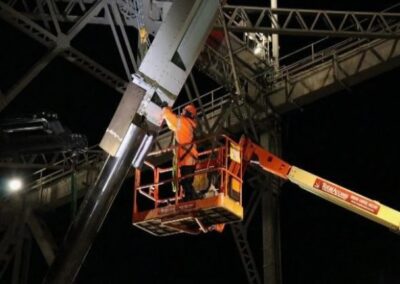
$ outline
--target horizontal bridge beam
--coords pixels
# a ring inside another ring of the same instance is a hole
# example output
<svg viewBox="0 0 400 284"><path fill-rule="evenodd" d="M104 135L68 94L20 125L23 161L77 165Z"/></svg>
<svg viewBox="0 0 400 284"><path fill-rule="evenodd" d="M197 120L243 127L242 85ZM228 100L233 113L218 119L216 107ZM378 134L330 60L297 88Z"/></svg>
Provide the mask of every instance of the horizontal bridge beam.
<svg viewBox="0 0 400 284"><path fill-rule="evenodd" d="M232 6L228 5L223 7L224 17L228 29L233 32L261 32L267 34L274 34L308 36L356 37L375 38L400 38L399 28L400 20L400 13L376 12L333 11L322 10L300 9L276 8L241 6ZM217 25L217 28L222 28L222 25Z"/></svg>

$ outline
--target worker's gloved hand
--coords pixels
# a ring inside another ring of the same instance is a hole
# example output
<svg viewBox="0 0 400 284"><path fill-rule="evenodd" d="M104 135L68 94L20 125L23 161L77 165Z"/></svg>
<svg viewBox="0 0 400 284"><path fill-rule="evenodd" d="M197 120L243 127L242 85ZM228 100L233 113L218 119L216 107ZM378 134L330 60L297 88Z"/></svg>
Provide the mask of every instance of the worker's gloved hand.
<svg viewBox="0 0 400 284"><path fill-rule="evenodd" d="M164 101L165 102L162 102L160 106L161 108L168 107L168 103Z"/></svg>
<svg viewBox="0 0 400 284"><path fill-rule="evenodd" d="M166 102L163 102L161 106L162 110L161 115L163 120L164 120L167 112L170 111L171 111L171 106L170 108Z"/></svg>

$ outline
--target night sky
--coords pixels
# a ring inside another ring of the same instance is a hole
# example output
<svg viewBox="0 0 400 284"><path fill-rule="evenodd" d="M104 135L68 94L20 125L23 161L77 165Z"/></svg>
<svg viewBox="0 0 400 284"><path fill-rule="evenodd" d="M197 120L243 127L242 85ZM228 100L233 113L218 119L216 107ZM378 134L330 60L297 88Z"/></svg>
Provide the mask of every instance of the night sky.
<svg viewBox="0 0 400 284"><path fill-rule="evenodd" d="M400 209L400 181L398 173L398 162L400 158L398 132L400 131L396 87L400 72L398 69L373 79L352 89L351 93L343 91L306 108L288 114L284 119L285 130L284 157L293 164L394 208ZM290 283L398 283L400 237L379 225L316 197L292 185L286 184L282 190L282 202L281 206L282 222L283 264L284 278Z"/></svg>
<svg viewBox="0 0 400 284"><path fill-rule="evenodd" d="M345 90L301 109L297 109L283 116L283 157L290 163L385 204L400 210L400 178L398 174L399 148L399 127L398 82L400 70L396 69L352 88L350 92ZM282 186L280 207L282 244L282 271L284 284L309 283L399 283L398 274L400 266L400 237L384 227L312 195L289 183ZM156 238L131 226L132 194L133 179L127 179L91 249L77 279L77 283L246 283L247 279L229 227L222 234L214 233L196 236L177 236ZM45 110L53 111L59 114L61 121L73 131L86 134L90 145L98 143L119 101L118 94L78 68L59 58L53 62L0 114L2 118ZM0 38L6 38L9 42L0 44L0 88L4 91L34 62L44 53L45 49L26 36L0 21ZM69 205L41 214L60 243L70 220L70 209ZM106 40L111 38L109 34L104 38L98 37L98 42L85 41L87 50L96 47L94 57L117 73L121 71L113 53L105 57L101 50L115 50L107 46ZM34 246L31 264L30 283L40 283L46 270L46 265L38 247ZM255 218L250 231L251 245L260 269L262 251L259 218ZM334 8L330 7L317 7L318 0L300 6L319 8ZM337 9L347 7L340 1ZM84 33L77 40L84 38Z"/></svg>

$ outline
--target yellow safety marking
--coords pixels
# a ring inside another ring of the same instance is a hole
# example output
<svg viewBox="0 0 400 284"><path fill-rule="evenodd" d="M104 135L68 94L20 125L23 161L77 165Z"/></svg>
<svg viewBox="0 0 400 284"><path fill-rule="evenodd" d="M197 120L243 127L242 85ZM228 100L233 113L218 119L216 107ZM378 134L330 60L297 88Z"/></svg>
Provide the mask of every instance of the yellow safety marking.
<svg viewBox="0 0 400 284"><path fill-rule="evenodd" d="M229 150L230 159L240 164L241 162L241 155L240 146L232 143L230 143L230 152Z"/></svg>
<svg viewBox="0 0 400 284"><path fill-rule="evenodd" d="M241 182L234 178L232 178L231 183L232 190L233 190L239 193L241 190Z"/></svg>

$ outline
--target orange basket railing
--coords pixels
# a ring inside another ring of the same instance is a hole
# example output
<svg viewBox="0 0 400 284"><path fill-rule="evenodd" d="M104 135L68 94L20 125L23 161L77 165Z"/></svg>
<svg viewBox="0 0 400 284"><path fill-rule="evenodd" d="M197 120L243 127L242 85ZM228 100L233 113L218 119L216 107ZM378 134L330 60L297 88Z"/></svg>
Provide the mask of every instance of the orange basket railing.
<svg viewBox="0 0 400 284"><path fill-rule="evenodd" d="M134 194L134 213L142 211L147 203L147 209L152 209L171 204L178 204L182 200L184 193L180 185L182 180L193 177L199 179L203 178L204 186L208 189L213 185L216 191L215 194L223 194L232 198L241 203L242 201L241 190L243 170L241 165L242 153L240 145L228 137L224 135L220 137L208 137L195 142L198 148L204 150L198 150L198 159L195 172L189 175L181 176L177 167L173 167L173 161L170 160L159 165L155 165L151 160L160 160L162 156L172 155L178 146L168 148L150 153L142 169L135 169ZM232 154L232 150L236 151L236 158Z"/></svg>

